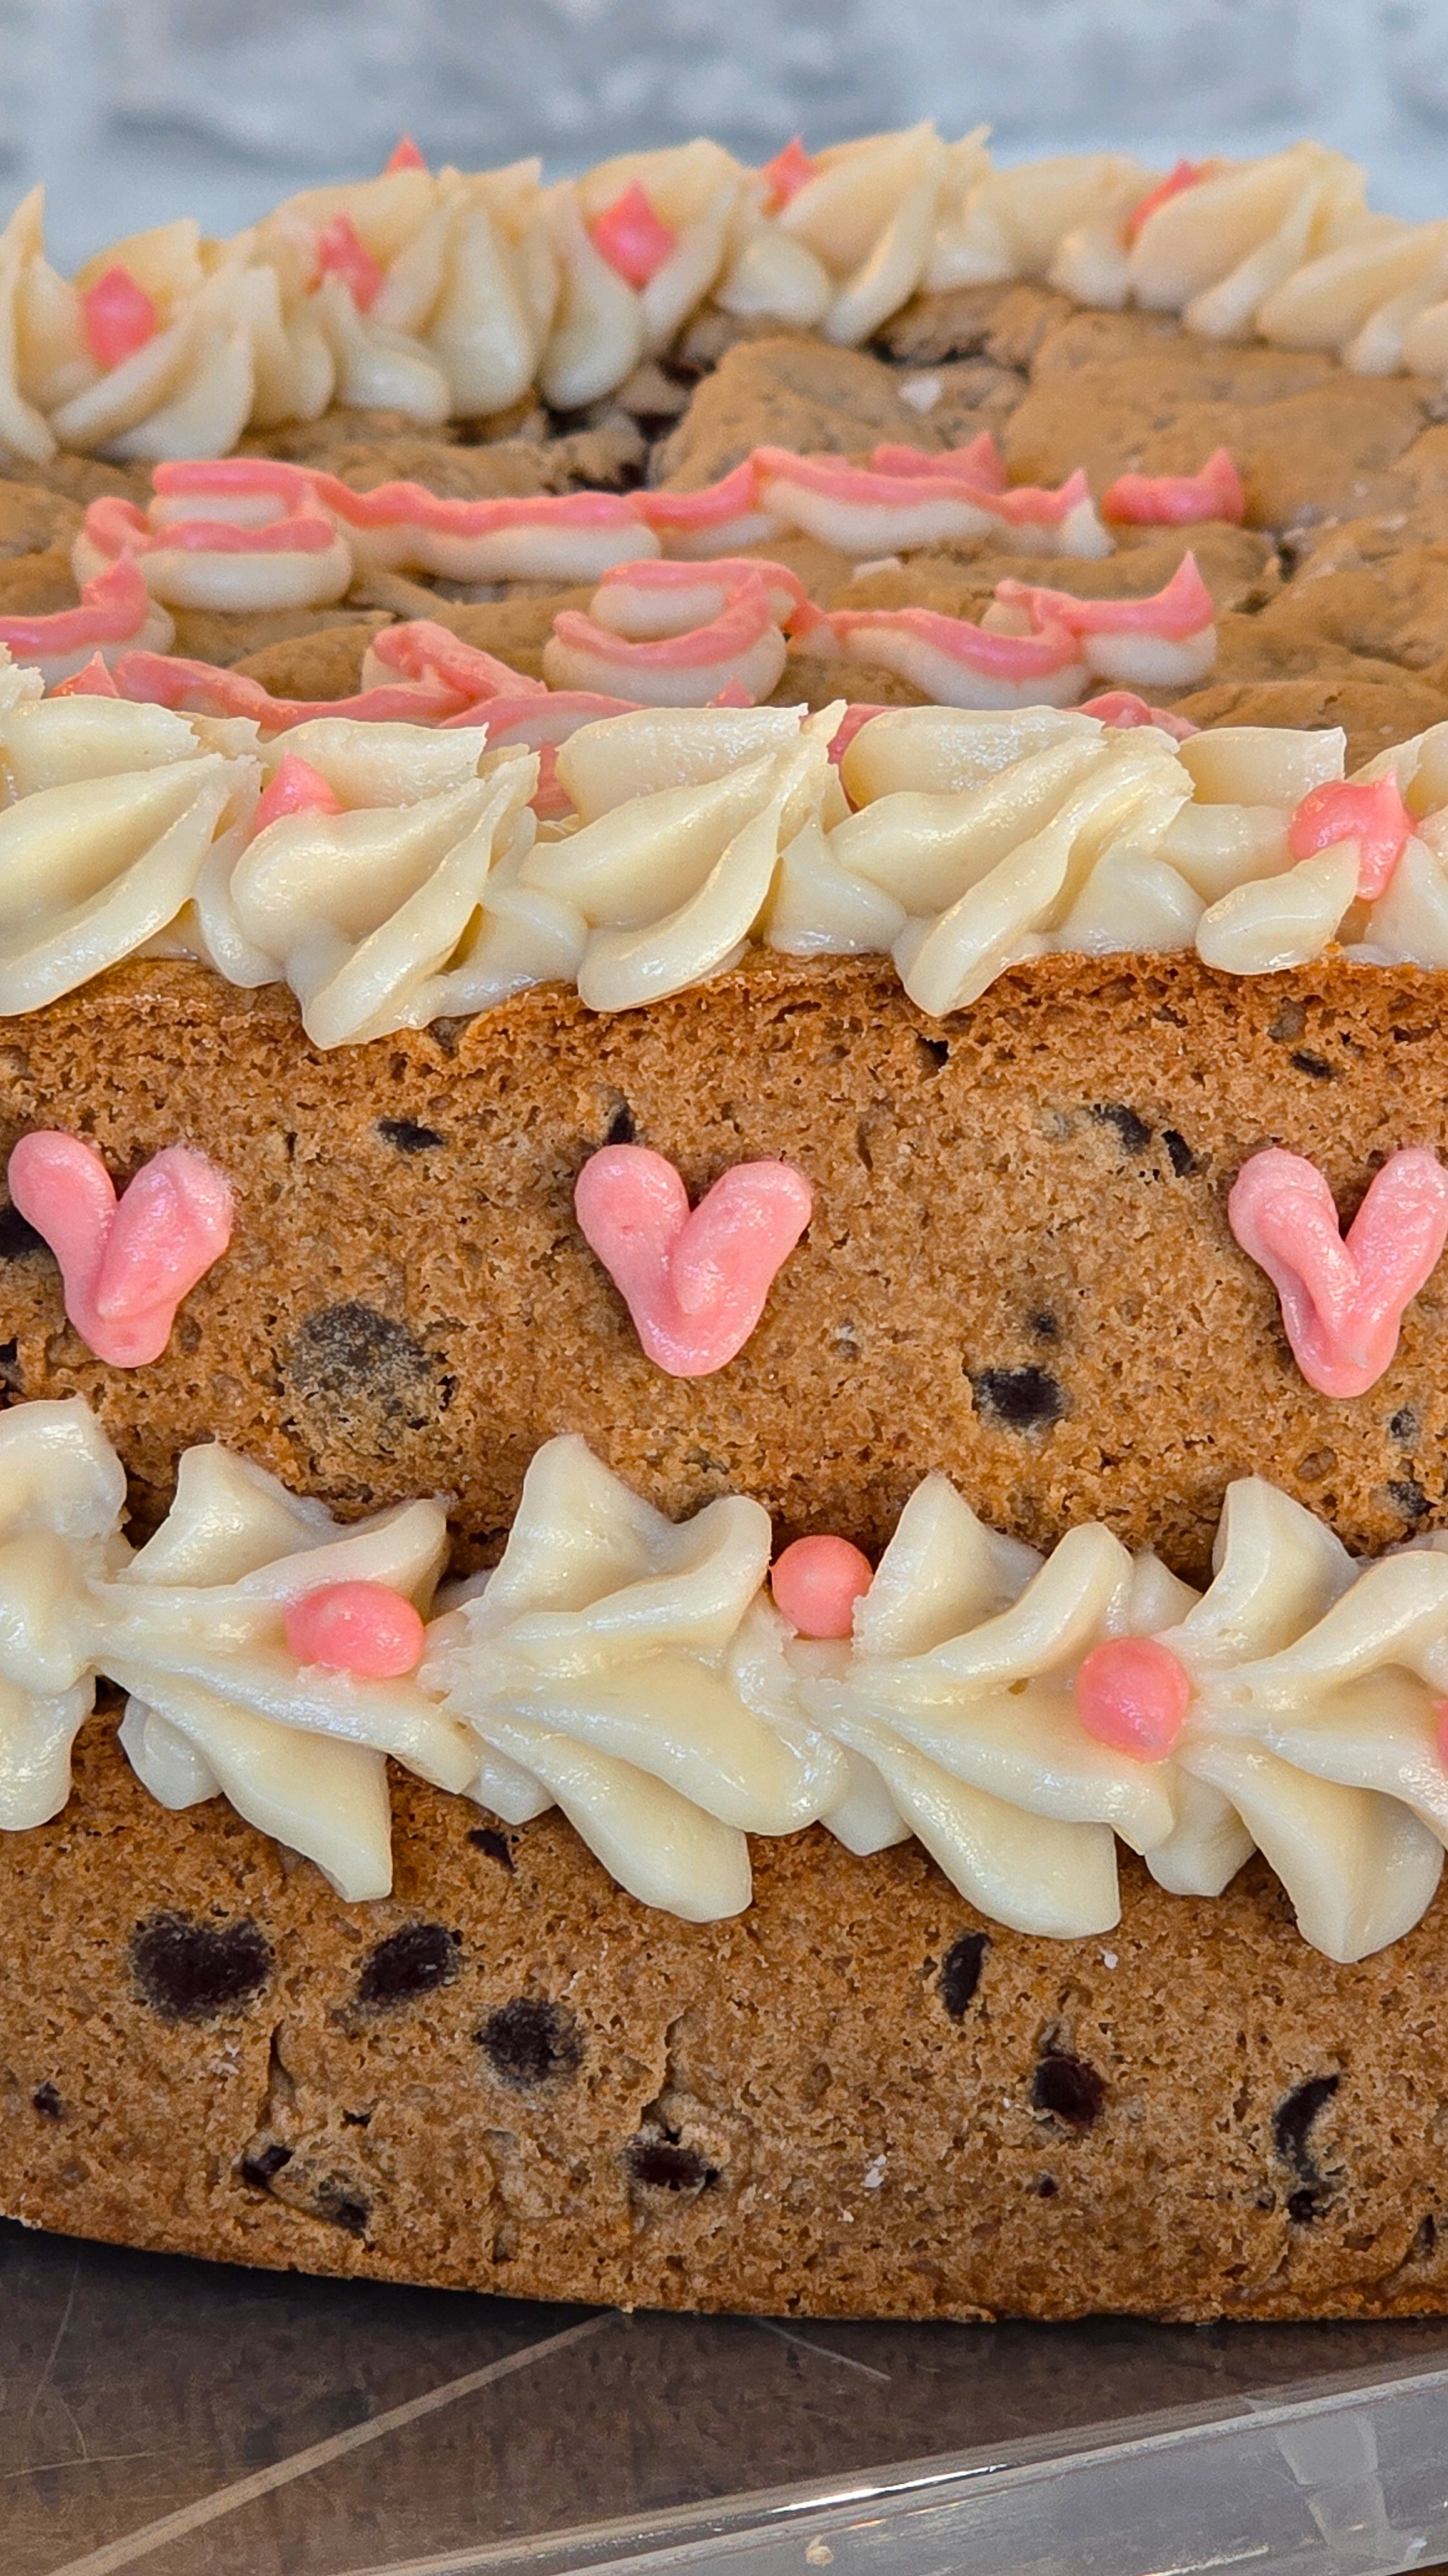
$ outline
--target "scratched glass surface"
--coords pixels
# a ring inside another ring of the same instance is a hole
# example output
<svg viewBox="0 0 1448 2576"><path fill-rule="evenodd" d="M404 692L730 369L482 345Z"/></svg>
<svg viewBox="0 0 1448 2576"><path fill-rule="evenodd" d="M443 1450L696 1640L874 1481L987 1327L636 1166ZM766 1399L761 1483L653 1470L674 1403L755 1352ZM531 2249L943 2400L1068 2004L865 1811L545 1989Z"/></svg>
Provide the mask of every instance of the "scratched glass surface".
<svg viewBox="0 0 1448 2576"><path fill-rule="evenodd" d="M0 2227L0 2568L12 2576L367 2576L532 2567L691 2565L869 2568L871 2576L994 2575L1041 2562L1043 2526L1093 2576L1140 2576L1146 2570L1289 2564L1306 2576L1382 2576L1448 2554L1448 2326L1165 2328L1106 2322L1064 2328L829 2325L635 2316L246 2272L36 2236Z"/></svg>

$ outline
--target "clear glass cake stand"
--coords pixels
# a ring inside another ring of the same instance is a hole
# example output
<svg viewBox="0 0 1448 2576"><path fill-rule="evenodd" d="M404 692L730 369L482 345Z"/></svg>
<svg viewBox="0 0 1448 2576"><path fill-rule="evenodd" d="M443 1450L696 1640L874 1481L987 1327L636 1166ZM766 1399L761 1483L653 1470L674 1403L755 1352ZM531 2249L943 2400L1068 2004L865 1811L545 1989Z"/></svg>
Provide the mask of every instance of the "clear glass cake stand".
<svg viewBox="0 0 1448 2576"><path fill-rule="evenodd" d="M635 2316L256 2274L0 2230L0 2571L15 2576L472 2576L472 2571L738 2568L744 2576L1046 2576L1176 2576L1249 2567L1312 2576L1379 2576L1448 2559L1448 2322L1387 2327L829 2326Z"/></svg>

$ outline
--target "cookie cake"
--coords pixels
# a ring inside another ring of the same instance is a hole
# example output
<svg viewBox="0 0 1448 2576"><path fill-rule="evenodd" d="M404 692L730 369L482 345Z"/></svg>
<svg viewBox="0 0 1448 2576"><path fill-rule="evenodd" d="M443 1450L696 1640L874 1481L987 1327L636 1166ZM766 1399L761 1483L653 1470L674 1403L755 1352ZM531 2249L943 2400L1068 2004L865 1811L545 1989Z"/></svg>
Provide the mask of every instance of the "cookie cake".
<svg viewBox="0 0 1448 2576"><path fill-rule="evenodd" d="M406 141L378 179L306 193L228 243L180 220L56 273L33 197L0 235L0 1148L0 1926L0 2213L34 2225L228 2260L628 2305L875 2317L1407 2315L1448 2306L1441 1878L1448 1797L1448 231L1371 212L1359 171L1322 147L1156 172L1108 154L1006 168L926 127L747 168L704 141L543 186L537 167L434 173Z"/></svg>

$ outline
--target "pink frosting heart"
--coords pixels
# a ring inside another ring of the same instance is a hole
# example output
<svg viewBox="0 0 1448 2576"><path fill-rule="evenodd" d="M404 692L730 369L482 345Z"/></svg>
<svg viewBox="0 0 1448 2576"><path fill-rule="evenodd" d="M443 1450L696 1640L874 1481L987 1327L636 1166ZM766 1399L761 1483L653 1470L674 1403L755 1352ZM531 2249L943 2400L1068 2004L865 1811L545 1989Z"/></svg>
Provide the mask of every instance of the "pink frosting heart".
<svg viewBox="0 0 1448 2576"><path fill-rule="evenodd" d="M233 1195L226 1174L202 1155L180 1147L165 1148L138 1172L119 1201L100 1155L80 1138L57 1131L37 1131L21 1139L9 1157L8 1181L12 1203L49 1245L61 1267L66 1315L92 1352L109 1365L130 1368L151 1363L164 1353L182 1300L229 1246L233 1224Z"/></svg>
<svg viewBox="0 0 1448 2576"><path fill-rule="evenodd" d="M810 1221L813 1194L803 1174L786 1162L762 1161L735 1166L723 1174L692 1213L683 1183L671 1162L644 1147L624 1145L601 1149L583 1168L575 1188L575 1210L583 1235L624 1296L644 1351L668 1374L685 1377L708 1375L726 1365L743 1347L757 1324L773 1280Z"/></svg>
<svg viewBox="0 0 1448 2576"><path fill-rule="evenodd" d="M1246 1254L1264 1269L1278 1291L1286 1335L1305 1380L1324 1395L1344 1399L1362 1394L1384 1374L1396 1353L1404 1310L1434 1270L1448 1238L1448 1174L1433 1154L1421 1149L1397 1150L1376 1176L1344 1240L1329 1185L1312 1161L1274 1147L1251 1158L1236 1178L1227 1203L1230 1228Z"/></svg>

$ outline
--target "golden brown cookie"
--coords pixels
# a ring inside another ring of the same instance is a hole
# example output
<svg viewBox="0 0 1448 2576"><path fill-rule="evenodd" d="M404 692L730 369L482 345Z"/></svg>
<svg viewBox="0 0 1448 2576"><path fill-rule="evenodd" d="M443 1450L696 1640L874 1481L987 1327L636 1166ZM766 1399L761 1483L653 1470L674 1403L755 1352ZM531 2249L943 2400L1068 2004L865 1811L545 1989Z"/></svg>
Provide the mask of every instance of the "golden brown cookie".
<svg viewBox="0 0 1448 2576"><path fill-rule="evenodd" d="M351 1907L215 1801L173 1815L144 1795L113 1747L113 1712L85 1730L73 1803L56 1822L0 1844L7 2036L0 2094L0 2210L29 2224L239 2262L621 2304L825 2317L1065 2317L1102 2309L1174 2317L1402 2316L1441 2310L1448 2298L1439 2107L1448 2085L1440 2003L1448 1928L1444 1901L1389 1951L1344 1969L1307 1947L1263 1864L1254 1861L1216 1902L1167 1896L1123 1853L1123 1920L1105 1939L1036 1941L982 1921L912 1842L861 1861L819 1830L754 1846L754 1904L735 1920L694 1927L643 1909L614 1886L555 1813L519 1829L398 1775L394 1782L396 1880L390 1900Z"/></svg>
<svg viewBox="0 0 1448 2576"><path fill-rule="evenodd" d="M908 1002L888 961L771 957L646 1008L598 1017L562 988L541 986L470 1022L318 1053L279 986L244 992L183 961L136 962L4 1032L0 1151L33 1126L88 1133L120 1180L165 1144L196 1146L231 1175L239 1209L231 1249L189 1296L166 1353L144 1372L107 1369L63 1321L56 1268L24 1227L0 1237L0 1332L12 1394L90 1397L153 1516L166 1502L179 1448L213 1435L349 1512L431 1491L453 1493L464 1555L495 1553L535 1449L568 1429L676 1516L725 1491L758 1495L787 1536L824 1527L879 1547L924 1470L943 1467L991 1523L1040 1545L1094 1516L1200 1579L1227 1482L1261 1472L1328 1519L1355 1550L1379 1549L1448 1514L1448 1274L1437 1272L1409 1309L1397 1359L1366 1396L1338 1403L1309 1388L1286 1348L1273 1289L1228 1231L1225 1194L1247 1157L1274 1140L1317 1161L1349 1216L1381 1160L1409 1143L1448 1154L1448 1095L1437 976L1328 958L1284 976L1215 975L1189 953L1168 958L1047 956L1003 974L969 1011L934 1022ZM739 1358L705 1379L670 1378L644 1356L625 1307L573 1218L574 1181L598 1146L631 1138L671 1158L694 1198L733 1163L780 1157L806 1172L816 1212Z"/></svg>

